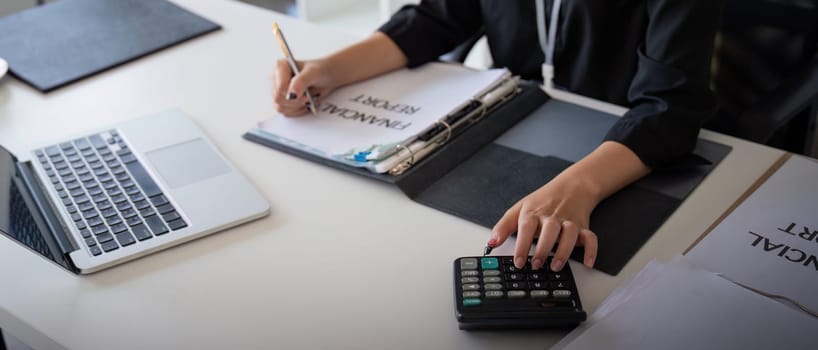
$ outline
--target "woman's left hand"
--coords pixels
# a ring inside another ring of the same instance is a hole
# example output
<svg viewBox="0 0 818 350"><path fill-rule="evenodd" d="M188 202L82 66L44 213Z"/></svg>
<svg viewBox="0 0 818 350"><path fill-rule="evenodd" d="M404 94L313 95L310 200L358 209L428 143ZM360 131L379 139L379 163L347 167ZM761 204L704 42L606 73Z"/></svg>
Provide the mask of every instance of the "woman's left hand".
<svg viewBox="0 0 818 350"><path fill-rule="evenodd" d="M553 271L560 271L568 259L575 246L585 246L584 265L592 268L597 252L597 237L589 228L589 220L591 212L597 204L596 195L589 192L589 186L571 177L561 175L519 201L507 211L494 227L488 245L493 246L500 246L512 233L517 232L514 259L514 265L521 269L525 264L534 238L538 238L531 263L533 269L539 269L543 266L554 245L559 243L550 267Z"/></svg>
<svg viewBox="0 0 818 350"><path fill-rule="evenodd" d="M534 237L538 239L532 259L532 268L537 269L542 268L555 244L559 244L549 267L554 271L560 271L567 262L575 246L581 246L585 248L583 264L589 268L593 267L597 254L598 245L596 234L589 229L590 215L598 203L611 194L649 173L650 169L627 147L614 141L606 141L584 158L566 169L551 181L525 197L512 206L495 225L488 243L489 247L496 247L504 243L509 236L516 232L517 238L515 246L514 263L516 267L521 268L525 265Z"/></svg>

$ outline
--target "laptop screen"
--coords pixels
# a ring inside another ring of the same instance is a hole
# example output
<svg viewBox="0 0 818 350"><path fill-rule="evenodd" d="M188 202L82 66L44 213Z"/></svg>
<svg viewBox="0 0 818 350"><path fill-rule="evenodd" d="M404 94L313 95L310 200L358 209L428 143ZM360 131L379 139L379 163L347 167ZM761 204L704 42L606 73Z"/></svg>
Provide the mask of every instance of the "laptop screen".
<svg viewBox="0 0 818 350"><path fill-rule="evenodd" d="M15 157L4 148L0 146L0 233L5 236L29 248L39 254L70 270L68 263L57 246L36 206L33 198L28 191L24 182L17 170Z"/></svg>

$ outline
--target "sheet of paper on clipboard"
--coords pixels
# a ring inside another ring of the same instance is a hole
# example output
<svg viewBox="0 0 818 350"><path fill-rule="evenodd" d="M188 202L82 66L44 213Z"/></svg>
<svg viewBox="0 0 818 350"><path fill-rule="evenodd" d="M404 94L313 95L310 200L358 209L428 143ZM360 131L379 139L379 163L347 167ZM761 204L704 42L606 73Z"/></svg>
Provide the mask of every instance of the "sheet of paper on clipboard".
<svg viewBox="0 0 818 350"><path fill-rule="evenodd" d="M259 123L253 132L275 142L352 166L367 168L373 172L384 173L409 157L419 157L433 139L439 143L456 125L444 122L448 116L466 114L472 109L483 109L483 99L493 103L498 101L492 92L499 88L509 93L514 87L510 72L504 69L495 69L483 71L472 70L461 65L438 63L431 63L414 69L403 69L340 88L320 102L317 116L308 115L292 118L276 115Z"/></svg>

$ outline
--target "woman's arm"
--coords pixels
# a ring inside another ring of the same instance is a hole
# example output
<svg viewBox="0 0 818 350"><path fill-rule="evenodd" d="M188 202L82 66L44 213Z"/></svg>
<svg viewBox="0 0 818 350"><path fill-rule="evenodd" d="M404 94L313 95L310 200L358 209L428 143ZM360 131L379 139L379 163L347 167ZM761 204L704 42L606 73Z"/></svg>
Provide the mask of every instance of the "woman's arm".
<svg viewBox="0 0 818 350"><path fill-rule="evenodd" d="M606 139L624 144L636 153L644 163L653 168L663 167L690 153L694 148L701 125L714 114L716 102L709 88L711 64L715 35L720 21L723 0L646 0L648 22L643 43L637 53L637 70L628 90L628 98L631 108L608 132Z"/></svg>
<svg viewBox="0 0 818 350"><path fill-rule="evenodd" d="M558 272L566 262L575 246L585 246L584 264L590 268L596 259L597 247L596 235L589 230L590 215L596 205L603 199L648 173L650 169L672 163L693 150L701 123L713 113L714 104L709 87L710 58L713 48L713 41L720 16L721 0L645 0L649 19L643 44L638 53L637 71L631 83L628 95L631 108L610 130L604 142L590 154L564 171L553 180L516 203L495 226L488 244L493 247L502 244L508 236L516 231L515 266L523 267L534 237L539 237L532 260L533 268L540 268L555 244L560 243L550 267Z"/></svg>

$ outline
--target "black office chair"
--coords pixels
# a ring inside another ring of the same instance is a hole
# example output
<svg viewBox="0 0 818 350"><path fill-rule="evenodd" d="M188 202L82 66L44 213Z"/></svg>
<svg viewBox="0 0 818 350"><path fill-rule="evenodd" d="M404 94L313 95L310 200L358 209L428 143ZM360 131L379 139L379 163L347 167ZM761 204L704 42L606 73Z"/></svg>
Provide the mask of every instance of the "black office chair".
<svg viewBox="0 0 818 350"><path fill-rule="evenodd" d="M726 0L721 28L717 36L713 62L712 87L717 96L719 104L716 116L706 124L706 128L797 153L816 155L816 120L818 116L818 7L818 0Z"/></svg>

